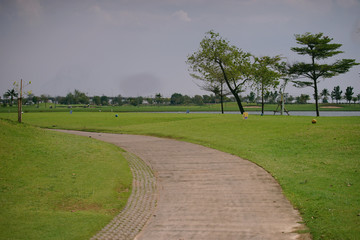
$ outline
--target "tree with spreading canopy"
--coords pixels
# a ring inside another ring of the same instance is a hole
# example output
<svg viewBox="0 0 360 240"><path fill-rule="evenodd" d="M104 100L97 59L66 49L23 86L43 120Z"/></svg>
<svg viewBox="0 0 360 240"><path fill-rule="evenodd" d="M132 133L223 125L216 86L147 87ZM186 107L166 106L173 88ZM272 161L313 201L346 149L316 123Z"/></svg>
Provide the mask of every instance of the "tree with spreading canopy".
<svg viewBox="0 0 360 240"><path fill-rule="evenodd" d="M316 115L319 116L318 95L318 88L319 78L329 78L348 72L353 65L358 65L354 59L344 59L338 60L331 64L320 63L320 61L344 52L338 50L343 44L330 43L333 39L323 35L322 33L313 34L309 33L297 34L295 36L297 43L302 47L293 47L291 50L301 55L308 55L312 58L310 63L300 62L292 65L291 72L301 77L308 78L308 80L302 80L294 81L298 87L314 87L314 92L316 107Z"/></svg>
<svg viewBox="0 0 360 240"><path fill-rule="evenodd" d="M187 58L187 63L190 67L189 71L192 71L192 77L196 76L201 79L214 79L214 72L221 72L226 85L229 90L233 95L238 105L240 112L244 114L244 109L239 94L247 81L251 80L251 67L250 54L243 51L235 46L230 45L229 41L225 40L217 33L213 31L209 31L200 43L200 48Z"/></svg>
<svg viewBox="0 0 360 240"><path fill-rule="evenodd" d="M272 57L266 56L262 56L264 57L255 57L255 59L252 72L254 85L260 92L261 96L262 110L262 114L264 114L264 103L265 105L264 97L267 91L268 93L270 89L271 88L275 88L279 83L279 79L282 75L281 74L277 69L277 65L281 59L281 57L279 56Z"/></svg>

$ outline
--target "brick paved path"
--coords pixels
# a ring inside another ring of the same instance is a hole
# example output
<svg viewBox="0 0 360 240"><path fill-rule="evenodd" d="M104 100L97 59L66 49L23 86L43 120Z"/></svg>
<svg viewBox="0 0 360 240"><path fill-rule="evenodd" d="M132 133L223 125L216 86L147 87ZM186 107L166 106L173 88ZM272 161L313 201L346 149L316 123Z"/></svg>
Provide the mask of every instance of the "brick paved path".
<svg viewBox="0 0 360 240"><path fill-rule="evenodd" d="M122 217L127 225L116 227L114 223L99 233L99 237L112 233L129 232L129 239L133 239L134 234L136 240L205 240L272 239L277 240L284 239L310 239L307 234L299 234L295 231L304 228L301 217L284 196L278 183L265 170L250 162L229 154L194 144L172 140L145 136L114 134L77 132L69 131L73 133L92 137L115 144L145 161L153 170L156 176L157 195L157 206L153 211L154 205L148 208L145 220L139 225L132 223L134 218L132 213ZM136 234L147 219L149 220L138 235ZM114 235L110 239L124 239ZM150 198L155 199L153 191ZM130 202L135 200L131 197Z"/></svg>
<svg viewBox="0 0 360 240"><path fill-rule="evenodd" d="M113 219L109 224L90 240L106 240L114 239L125 240L134 239L149 219L154 211L156 203L156 180L151 169L140 159L133 154L129 153L122 153L124 157L128 160L133 176L133 190L131 195L128 200L127 204L120 214Z"/></svg>

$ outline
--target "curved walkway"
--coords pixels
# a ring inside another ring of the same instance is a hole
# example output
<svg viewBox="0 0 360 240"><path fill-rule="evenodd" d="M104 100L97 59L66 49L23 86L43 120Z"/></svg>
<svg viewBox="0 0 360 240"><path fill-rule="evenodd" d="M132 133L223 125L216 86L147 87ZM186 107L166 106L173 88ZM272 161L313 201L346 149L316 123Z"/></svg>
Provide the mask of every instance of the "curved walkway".
<svg viewBox="0 0 360 240"><path fill-rule="evenodd" d="M255 239L310 239L308 234L299 234L295 231L306 228L300 223L302 219L297 212L283 195L280 186L265 170L250 162L232 155L198 145L174 140L145 136L117 134L94 133L70 131L65 132L91 137L117 145L142 159L152 168L156 175L157 199L157 207L148 207L146 215L151 217L139 234L134 238L138 240L173 240L204 239L208 240ZM124 220L128 224L118 227L109 227L98 234L94 239L124 239L119 236L109 234L108 229L116 233L132 228L137 233L140 227L130 223L134 218L139 219L140 215L131 219L130 214ZM149 196L154 198L154 191ZM134 239L129 234L128 239ZM144 219L142 227L147 219Z"/></svg>

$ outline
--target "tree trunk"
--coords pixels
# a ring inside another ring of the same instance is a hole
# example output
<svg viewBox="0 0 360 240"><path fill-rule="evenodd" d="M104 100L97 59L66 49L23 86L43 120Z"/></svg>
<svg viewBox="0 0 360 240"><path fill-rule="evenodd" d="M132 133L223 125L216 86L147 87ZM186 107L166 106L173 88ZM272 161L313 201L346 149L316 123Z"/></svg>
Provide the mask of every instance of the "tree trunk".
<svg viewBox="0 0 360 240"><path fill-rule="evenodd" d="M318 99L318 94L317 96L318 92L317 85L316 81L314 82L315 88L314 86L315 92L315 96L316 110L316 115L317 117L321 116L319 114Z"/></svg>
<svg viewBox="0 0 360 240"><path fill-rule="evenodd" d="M221 81L220 99L221 103L221 110L222 114L224 114L223 99L223 84Z"/></svg>
<svg viewBox="0 0 360 240"><path fill-rule="evenodd" d="M264 89L262 84L261 94L262 96L262 115L264 115Z"/></svg>
<svg viewBox="0 0 360 240"><path fill-rule="evenodd" d="M22 80L21 78L20 87L20 97L18 99L18 122L21 123L22 121Z"/></svg>
<svg viewBox="0 0 360 240"><path fill-rule="evenodd" d="M22 98L20 98L22 97L18 98L18 122L21 123L22 121Z"/></svg>
<svg viewBox="0 0 360 240"><path fill-rule="evenodd" d="M236 89L233 89L230 84L227 77L226 73L223 67L221 62L218 62L219 65L222 71L224 78L225 81L229 89L234 96L236 100L241 114L243 114L245 112L241 102L240 97L239 97L237 92Z"/></svg>
<svg viewBox="0 0 360 240"><path fill-rule="evenodd" d="M230 89L234 96L237 102L239 109L242 115L244 112L245 112L241 102L241 100L239 96L236 92L232 92L234 91Z"/></svg>
<svg viewBox="0 0 360 240"><path fill-rule="evenodd" d="M316 112L316 116L319 117L318 99L318 95L317 82L317 78L315 74L315 70L314 70L313 70L313 74L314 86L315 96ZM312 57L312 63L313 69L315 68L315 59L313 55Z"/></svg>

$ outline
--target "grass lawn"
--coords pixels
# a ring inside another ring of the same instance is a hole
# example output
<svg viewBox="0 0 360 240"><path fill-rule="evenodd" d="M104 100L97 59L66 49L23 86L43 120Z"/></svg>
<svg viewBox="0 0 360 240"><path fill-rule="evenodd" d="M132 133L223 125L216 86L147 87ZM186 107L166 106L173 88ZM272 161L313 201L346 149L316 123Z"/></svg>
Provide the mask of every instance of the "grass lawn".
<svg viewBox="0 0 360 240"><path fill-rule="evenodd" d="M168 137L200 144L234 154L254 162L267 170L279 181L287 197L300 212L314 239L359 239L360 229L360 117L319 117L316 124L311 123L312 117L286 116L264 116L250 115L249 119L243 120L241 115L196 114L130 113L119 113L119 117L115 117L115 113L108 112L84 113L74 112L73 114L65 113L30 113L24 114L24 122L41 127L138 134ZM0 114L0 117L6 117L16 120L16 114Z"/></svg>
<svg viewBox="0 0 360 240"><path fill-rule="evenodd" d="M5 120L0 120L0 239L88 239L92 236L111 220L124 207L131 192L132 176L126 160L122 156L121 151L118 147L92 139L39 129L25 124L19 124Z"/></svg>
<svg viewBox="0 0 360 240"><path fill-rule="evenodd" d="M73 105L71 109L66 105L57 105L48 103L46 105L42 102L37 109L37 105L27 106L28 105L23 106L23 110L25 113L30 112L70 112L70 110L78 112L100 112L98 111L109 112L113 111L116 112L185 112L188 110L192 112L202 112L207 111L216 112L220 112L221 110L220 104L207 104L199 106L197 105L144 105L134 106L130 105L116 106L96 106L84 107L84 105ZM360 104L334 104L331 103L327 104L319 104L320 111L360 111ZM313 111L315 114L315 104L286 104L285 108L290 111ZM246 111L261 111L261 104L257 105L255 103L249 104L244 103L244 107ZM239 111L237 104L234 102L226 102L224 105L224 111ZM11 107L0 107L0 113L18 112L16 104ZM278 104L265 104L265 111L273 111L277 109Z"/></svg>

